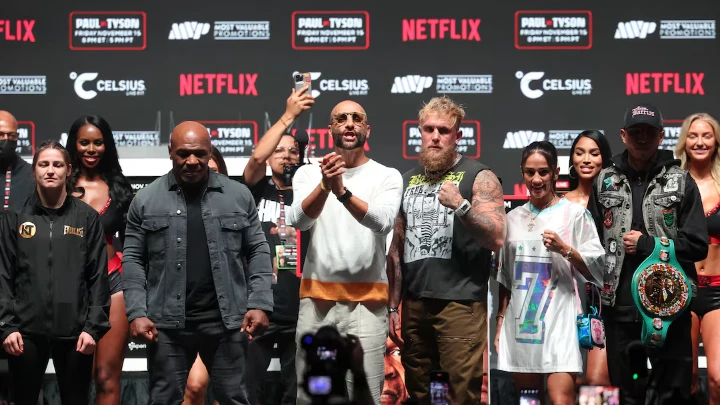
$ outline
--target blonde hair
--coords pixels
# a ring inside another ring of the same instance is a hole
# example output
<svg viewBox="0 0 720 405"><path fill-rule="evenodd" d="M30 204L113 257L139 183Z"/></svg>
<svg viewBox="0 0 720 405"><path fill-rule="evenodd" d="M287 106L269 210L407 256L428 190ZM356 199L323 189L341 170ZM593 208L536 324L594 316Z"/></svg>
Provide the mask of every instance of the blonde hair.
<svg viewBox="0 0 720 405"><path fill-rule="evenodd" d="M697 120L701 120L709 124L713 130L715 141L715 147L713 151L713 160L711 170L711 175L714 181L716 189L720 195L720 155L718 155L718 148L720 145L720 126L717 120L707 113L696 113L687 117L684 121L682 125L677 145L676 144L675 155L681 160L681 168L685 170L689 170L690 160L685 150L685 146L691 125Z"/></svg>
<svg viewBox="0 0 720 405"><path fill-rule="evenodd" d="M465 112L461 105L458 104L446 96L432 98L428 103L424 104L422 109L418 112L418 118L421 125L430 115L434 114L445 117L449 116L451 119L451 126L458 130L461 122L465 117Z"/></svg>

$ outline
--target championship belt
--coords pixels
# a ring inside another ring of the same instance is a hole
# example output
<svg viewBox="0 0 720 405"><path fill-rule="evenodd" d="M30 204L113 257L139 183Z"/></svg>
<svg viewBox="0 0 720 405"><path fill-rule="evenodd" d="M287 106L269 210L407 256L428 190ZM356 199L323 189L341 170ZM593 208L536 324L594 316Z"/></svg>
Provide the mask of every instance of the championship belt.
<svg viewBox="0 0 720 405"><path fill-rule="evenodd" d="M641 338L645 345L653 347L663 347L668 329L671 323L689 307L692 296L691 284L675 256L674 241L664 237L660 238L655 237L655 247L651 255L642 262L633 275L631 292L636 305L644 319Z"/></svg>

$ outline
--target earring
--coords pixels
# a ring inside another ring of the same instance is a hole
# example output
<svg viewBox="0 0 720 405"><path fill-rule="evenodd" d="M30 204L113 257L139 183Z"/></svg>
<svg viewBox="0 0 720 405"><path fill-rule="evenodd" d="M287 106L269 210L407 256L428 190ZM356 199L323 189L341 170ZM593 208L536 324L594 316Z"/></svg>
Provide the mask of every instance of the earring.
<svg viewBox="0 0 720 405"><path fill-rule="evenodd" d="M569 177L574 180L578 178L577 173L574 167L571 167L569 171Z"/></svg>

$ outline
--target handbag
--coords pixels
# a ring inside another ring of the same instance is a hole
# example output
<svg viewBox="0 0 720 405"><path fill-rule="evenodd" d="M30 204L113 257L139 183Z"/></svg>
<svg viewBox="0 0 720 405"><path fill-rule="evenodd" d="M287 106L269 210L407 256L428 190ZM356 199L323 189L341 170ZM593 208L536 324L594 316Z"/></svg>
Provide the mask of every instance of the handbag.
<svg viewBox="0 0 720 405"><path fill-rule="evenodd" d="M588 283L590 287L590 296L591 300L588 312L583 314L579 301L579 295L577 295L578 302L577 326L579 345L581 349L591 350L596 347L601 349L605 347L605 332L604 323L601 314L602 302L598 288L594 284ZM595 294L598 299L598 304L599 308L593 305L593 297ZM593 289L597 293L593 294ZM577 287L575 290L577 294Z"/></svg>

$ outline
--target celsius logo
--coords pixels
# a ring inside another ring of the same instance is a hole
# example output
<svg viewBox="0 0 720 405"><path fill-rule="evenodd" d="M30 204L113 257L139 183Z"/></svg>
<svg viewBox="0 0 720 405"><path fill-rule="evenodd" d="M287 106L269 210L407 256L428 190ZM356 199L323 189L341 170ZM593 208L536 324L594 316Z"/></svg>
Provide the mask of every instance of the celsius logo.
<svg viewBox="0 0 720 405"><path fill-rule="evenodd" d="M542 90L538 89L533 89L530 87L532 82L540 80L545 76L545 72L529 72L525 73L518 71L515 75L520 81L520 89L525 96L531 99L536 99L542 96L545 91L568 91L575 95L590 95L592 88L591 79L544 79L541 84Z"/></svg>
<svg viewBox="0 0 720 405"><path fill-rule="evenodd" d="M655 32L657 25L655 22L647 22L640 20L638 21L622 22L618 23L614 38L617 39L645 39L647 35Z"/></svg>
<svg viewBox="0 0 720 405"><path fill-rule="evenodd" d="M86 82L90 82L96 80L99 74L96 72L78 74L71 71L69 78L74 81L74 88L77 95L84 100L89 100L95 98L99 92L125 92L125 96L144 96L146 88L144 80L98 80L95 85L96 90L86 90L84 86Z"/></svg>
<svg viewBox="0 0 720 405"><path fill-rule="evenodd" d="M4 33L4 38L6 41L29 42L36 42L33 31L35 20L17 20L13 21L9 20L0 20L0 33ZM15 23L13 27L13 22Z"/></svg>
<svg viewBox="0 0 720 405"><path fill-rule="evenodd" d="M183 23L173 23L168 38L170 40L186 40L191 39L198 40L202 36L208 33L210 29L210 23L201 23L194 21L187 21Z"/></svg>
<svg viewBox="0 0 720 405"><path fill-rule="evenodd" d="M411 75L406 75L408 76L396 77L392 86L391 93L422 93L426 89L431 87L433 83L433 78L429 76Z"/></svg>
<svg viewBox="0 0 720 405"><path fill-rule="evenodd" d="M675 72L668 72L664 73L626 73L626 95L657 93L673 93L680 94L705 95L702 82L704 78L704 73L687 73L683 74Z"/></svg>
<svg viewBox="0 0 720 405"><path fill-rule="evenodd" d="M311 95L315 98L324 92L330 91L345 92L351 96L367 95L369 90L368 79L324 79L317 81L323 73L321 72L310 72L311 80L313 83L317 83L316 85L319 90L313 88ZM300 74L297 71L293 72L293 76Z"/></svg>

